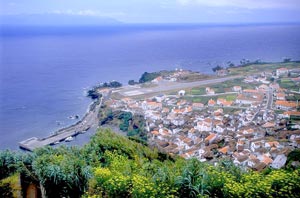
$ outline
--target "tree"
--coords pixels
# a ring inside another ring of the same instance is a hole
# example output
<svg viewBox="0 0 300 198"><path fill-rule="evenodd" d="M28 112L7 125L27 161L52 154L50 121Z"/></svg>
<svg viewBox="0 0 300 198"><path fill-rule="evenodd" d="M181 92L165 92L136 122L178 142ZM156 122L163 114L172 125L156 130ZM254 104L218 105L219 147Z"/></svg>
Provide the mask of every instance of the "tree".
<svg viewBox="0 0 300 198"><path fill-rule="evenodd" d="M212 68L213 72L217 72L218 70L222 70L224 68L219 65L215 66L217 67Z"/></svg>
<svg viewBox="0 0 300 198"><path fill-rule="evenodd" d="M119 116L118 118L122 120L123 121L119 126L120 130L124 131L128 131L129 123L130 120L132 120L132 113L128 112L122 112Z"/></svg>
<svg viewBox="0 0 300 198"><path fill-rule="evenodd" d="M92 88L94 89L89 90L88 89L87 96L94 100L100 98L102 96L99 92L98 94L97 88Z"/></svg>
<svg viewBox="0 0 300 198"><path fill-rule="evenodd" d="M1 180L0 182L0 197L4 197L11 198L9 197L13 198L14 197L12 191L13 191L9 183L3 183Z"/></svg>
<svg viewBox="0 0 300 198"><path fill-rule="evenodd" d="M288 154L287 159L287 160L286 164L290 167L291 167L291 163L294 161L300 161L300 149L296 149L294 150Z"/></svg>
<svg viewBox="0 0 300 198"><path fill-rule="evenodd" d="M236 66L235 65L234 63L231 63L227 66L232 67Z"/></svg>
<svg viewBox="0 0 300 198"><path fill-rule="evenodd" d="M250 60L246 59L242 59L240 62L240 64L244 66L245 65L249 64L250 62Z"/></svg>
<svg viewBox="0 0 300 198"><path fill-rule="evenodd" d="M227 62L228 66L229 67L234 67L235 65L233 62L229 61Z"/></svg>
<svg viewBox="0 0 300 198"><path fill-rule="evenodd" d="M129 80L128 83L130 85L134 85L139 83L137 82L136 82L133 80Z"/></svg>
<svg viewBox="0 0 300 198"><path fill-rule="evenodd" d="M16 172L18 168L18 163L20 160L20 155L16 153L9 150L3 150L5 151L0 151L0 180L9 176Z"/></svg>
<svg viewBox="0 0 300 198"><path fill-rule="evenodd" d="M262 62L261 59L258 59L254 61L253 64L260 64Z"/></svg>
<svg viewBox="0 0 300 198"><path fill-rule="evenodd" d="M111 81L107 87L117 88L122 86L123 85L119 82L115 81Z"/></svg>
<svg viewBox="0 0 300 198"><path fill-rule="evenodd" d="M139 80L139 83L143 83L148 82L153 80L159 76L160 76L160 74L155 72L152 73L144 72Z"/></svg>
<svg viewBox="0 0 300 198"><path fill-rule="evenodd" d="M76 148L59 147L58 149L54 149L50 147L40 149L36 150L34 154L37 156L32 165L34 172L38 179L45 189L47 197L81 197L87 187L87 183L90 176L89 168L84 160L77 156L81 156L80 151Z"/></svg>
<svg viewBox="0 0 300 198"><path fill-rule="evenodd" d="M182 175L177 178L176 184L178 185L179 189L180 197L198 197L206 195L208 195L210 186L207 182L208 181L210 176L207 173L205 168L201 162L200 162L196 159L192 159L187 161L187 163L183 170Z"/></svg>

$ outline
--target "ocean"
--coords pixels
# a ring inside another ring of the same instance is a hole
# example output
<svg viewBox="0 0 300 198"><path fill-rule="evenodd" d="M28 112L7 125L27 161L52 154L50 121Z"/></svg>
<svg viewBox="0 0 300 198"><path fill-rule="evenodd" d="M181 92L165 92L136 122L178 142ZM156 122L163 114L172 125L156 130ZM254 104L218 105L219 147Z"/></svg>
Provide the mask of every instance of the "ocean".
<svg viewBox="0 0 300 198"><path fill-rule="evenodd" d="M138 80L142 72L147 72L180 68L198 71L204 73L212 73L212 68L218 64L225 65L229 61L236 63L245 58L253 61L259 59L270 62L282 60L286 57L296 60L300 60L300 25L276 25L239 25L223 26L179 25L128 25L97 27L1 27L0 32L0 149L17 149L19 141L32 137L45 137L60 128L76 122L68 117L76 114L83 116L87 110L91 100L85 96L87 89L101 82L116 80L126 84L130 79ZM74 142L79 144L89 140L84 138Z"/></svg>

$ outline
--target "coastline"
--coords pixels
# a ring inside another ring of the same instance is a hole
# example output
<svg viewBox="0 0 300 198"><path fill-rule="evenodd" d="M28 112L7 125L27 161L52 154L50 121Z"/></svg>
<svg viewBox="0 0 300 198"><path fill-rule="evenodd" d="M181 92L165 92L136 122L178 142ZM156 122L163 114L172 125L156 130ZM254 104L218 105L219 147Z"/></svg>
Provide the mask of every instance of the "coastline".
<svg viewBox="0 0 300 198"><path fill-rule="evenodd" d="M30 151L33 151L34 149L48 145L54 145L64 141L68 138L71 137L75 137L80 134L82 134L86 132L91 128L98 126L97 117L99 111L102 105L103 101L103 97L102 97L98 100L93 102L89 107L89 109L87 113L83 116L81 120L80 120L74 124L67 126L56 131L51 135L42 138L34 137L29 138L20 142L19 141L19 146L22 150L23 149Z"/></svg>
<svg viewBox="0 0 300 198"><path fill-rule="evenodd" d="M85 113L80 120L79 120L73 124L63 127L53 132L53 135L60 134L61 132L62 131L66 129L66 128L73 127L81 123L82 123L82 122L86 117L88 114L95 110L96 106L99 101L97 100L95 101L94 101L91 103L89 105ZM51 134L49 137L52 136Z"/></svg>
<svg viewBox="0 0 300 198"><path fill-rule="evenodd" d="M19 146L24 149L31 151L36 148L47 145L53 145L59 142L63 142L66 138L70 137L74 137L78 135L86 132L92 127L98 127L98 114L102 105L111 95L113 93L121 94L121 97L135 97L139 95L143 95L154 94L163 92L167 91L171 89L176 90L188 88L225 81L241 77L241 75L229 75L226 77L220 77L212 74L211 79L203 80L197 80L193 82L177 82L167 86L165 84L161 84L157 87L146 88L142 86L124 86L120 88L106 90L101 93L101 97L90 104L86 113L80 120L75 123L57 130L50 135L42 138L33 137L20 142L19 141ZM103 126L106 128L116 129L114 126ZM232 68L241 68L249 66L241 65L243 66L237 66ZM256 66L264 65L267 63L263 63L259 64L252 64ZM278 63L274 63L279 67L283 62ZM116 133L124 135L124 133L119 131L118 133L116 130ZM300 61L292 61L292 63L297 63Z"/></svg>

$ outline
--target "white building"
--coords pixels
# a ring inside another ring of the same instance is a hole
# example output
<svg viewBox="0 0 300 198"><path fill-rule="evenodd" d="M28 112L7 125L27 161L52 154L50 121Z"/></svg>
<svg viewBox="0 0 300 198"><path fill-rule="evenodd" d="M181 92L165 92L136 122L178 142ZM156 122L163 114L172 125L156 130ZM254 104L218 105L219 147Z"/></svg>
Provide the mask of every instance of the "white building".
<svg viewBox="0 0 300 198"><path fill-rule="evenodd" d="M290 71L286 68L280 68L276 70L276 76L278 76L278 77L282 75L287 75L289 72Z"/></svg>
<svg viewBox="0 0 300 198"><path fill-rule="evenodd" d="M287 160L287 157L283 154L279 155L274 159L274 160L270 166L273 168L278 169L282 168L285 164Z"/></svg>

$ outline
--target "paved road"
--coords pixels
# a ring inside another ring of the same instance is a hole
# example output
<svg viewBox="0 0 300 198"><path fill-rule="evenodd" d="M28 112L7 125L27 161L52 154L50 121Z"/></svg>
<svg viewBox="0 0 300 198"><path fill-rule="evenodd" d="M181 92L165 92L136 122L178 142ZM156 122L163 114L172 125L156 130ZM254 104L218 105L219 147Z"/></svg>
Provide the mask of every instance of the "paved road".
<svg viewBox="0 0 300 198"><path fill-rule="evenodd" d="M272 107L273 99L273 91L270 87L267 93L267 105L266 107L269 111Z"/></svg>
<svg viewBox="0 0 300 198"><path fill-rule="evenodd" d="M175 82L167 82L159 84L155 87L145 88L136 87L128 86L124 87L116 92L120 93L121 95L128 96L136 96L145 94L158 93L167 91L185 89L204 85L211 84L219 83L238 78L242 77L240 76L230 76L232 77L227 77L214 79L199 81L183 83Z"/></svg>
<svg viewBox="0 0 300 198"><path fill-rule="evenodd" d="M240 92L225 92L223 93L210 94L196 95L191 95L189 94L186 96L191 97L206 97L215 96L226 95L233 94L237 94ZM175 97L178 95L165 95L168 96Z"/></svg>

